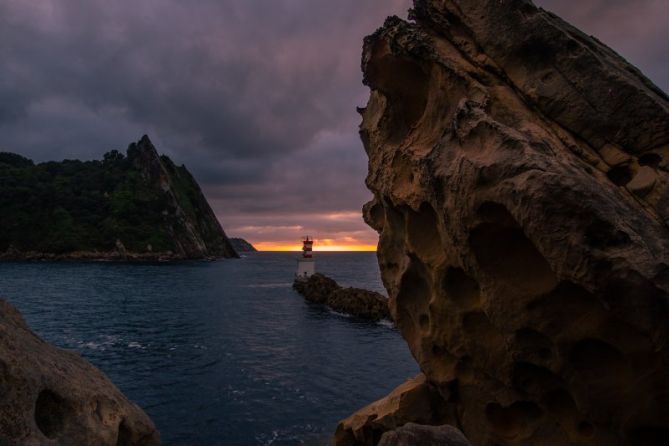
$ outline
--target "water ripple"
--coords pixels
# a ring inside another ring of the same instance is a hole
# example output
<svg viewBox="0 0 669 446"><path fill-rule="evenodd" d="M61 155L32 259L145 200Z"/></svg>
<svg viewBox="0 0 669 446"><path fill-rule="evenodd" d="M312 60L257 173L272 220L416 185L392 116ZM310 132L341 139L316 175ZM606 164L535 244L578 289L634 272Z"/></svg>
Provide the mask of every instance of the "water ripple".
<svg viewBox="0 0 669 446"><path fill-rule="evenodd" d="M132 265L109 263L0 263L0 294L15 304L38 334L61 347L76 350L107 373L128 396L146 409L161 431L164 444L253 445L325 445L338 420L383 395L418 371L416 365L395 329L388 323L372 323L334 313L318 305L308 304L290 288L295 263L292 253L257 253L238 261ZM374 253L326 253L318 255L317 268L346 286L357 286L382 292Z"/></svg>

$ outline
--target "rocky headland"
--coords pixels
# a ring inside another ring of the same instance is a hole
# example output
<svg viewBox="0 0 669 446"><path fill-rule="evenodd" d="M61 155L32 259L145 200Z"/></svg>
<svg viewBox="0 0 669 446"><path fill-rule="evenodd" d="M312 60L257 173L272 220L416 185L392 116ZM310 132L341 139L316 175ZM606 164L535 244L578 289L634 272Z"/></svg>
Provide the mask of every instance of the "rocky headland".
<svg viewBox="0 0 669 446"><path fill-rule="evenodd" d="M344 288L340 286L332 279L317 272L307 279L298 278L294 281L293 288L303 295L305 299L311 302L325 305L337 312L348 314L358 318L376 321L384 319L390 319L390 314L388 306L388 299L380 294L372 291L350 287Z"/></svg>
<svg viewBox="0 0 669 446"><path fill-rule="evenodd" d="M250 243L242 238L238 238L232 237L228 239L237 253L257 252L257 249Z"/></svg>
<svg viewBox="0 0 669 446"><path fill-rule="evenodd" d="M424 374L340 424L333 445L376 445L384 433L410 422L428 425L450 424L461 430L473 445L608 445L657 446L669 443L669 98L641 73L605 45L527 0L415 0L409 21L391 16L381 29L365 39L362 63L364 82L371 91L359 132L370 160L367 184L375 198L363 208L366 221L379 232L378 259L393 318Z"/></svg>
<svg viewBox="0 0 669 446"><path fill-rule="evenodd" d="M148 137L144 136L136 143L130 144L125 155L115 150L106 153L101 161L71 161L36 163L19 155L5 152L0 153L0 260L168 260L237 257L236 253L197 183L185 166L177 166L165 155L160 156Z"/></svg>
<svg viewBox="0 0 669 446"><path fill-rule="evenodd" d="M31 331L18 311L7 302L0 300L0 445L79 445L122 446L152 446L160 444L160 436L149 417L136 405L127 399L103 373L75 353L59 349L43 341Z"/></svg>

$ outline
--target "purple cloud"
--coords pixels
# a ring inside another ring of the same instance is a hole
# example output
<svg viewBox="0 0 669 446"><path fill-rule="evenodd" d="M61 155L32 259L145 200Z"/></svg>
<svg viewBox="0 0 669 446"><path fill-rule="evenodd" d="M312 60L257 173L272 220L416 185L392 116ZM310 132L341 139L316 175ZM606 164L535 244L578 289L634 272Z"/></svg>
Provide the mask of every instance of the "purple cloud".
<svg viewBox="0 0 669 446"><path fill-rule="evenodd" d="M55 0L40 2L0 1L0 54L4 69L0 81L0 147L41 161L68 158L99 158L105 150L123 147L147 132L161 151L189 167L203 187L228 232L248 237L252 241L287 241L300 236L303 229L323 238L352 238L362 243L375 244L376 235L354 216L370 195L365 188L366 158L357 135L358 116L354 107L366 103L367 91L361 84L359 61L363 37L378 28L388 14L406 15L410 0L281 0L201 0L195 3L176 0ZM662 56L668 54L669 30L663 25L662 0L584 0L577 3L543 0L537 4L556 13L613 47L648 74L663 89L669 88L669 69Z"/></svg>

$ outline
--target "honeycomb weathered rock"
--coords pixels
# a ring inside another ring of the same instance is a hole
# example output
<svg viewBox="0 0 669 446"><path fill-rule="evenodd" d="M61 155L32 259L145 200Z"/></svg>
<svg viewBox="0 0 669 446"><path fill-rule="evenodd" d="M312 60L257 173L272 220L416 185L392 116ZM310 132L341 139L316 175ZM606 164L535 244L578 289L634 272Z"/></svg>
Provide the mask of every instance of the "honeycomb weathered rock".
<svg viewBox="0 0 669 446"><path fill-rule="evenodd" d="M380 234L378 257L393 316L430 385L440 391L450 423L460 428L474 445L669 445L669 174L669 98L638 71L610 49L527 0L416 0L411 23L394 17L364 42L363 76L372 93L362 115L361 136L370 160L367 184L376 198L365 206L365 218Z"/></svg>
<svg viewBox="0 0 669 446"><path fill-rule="evenodd" d="M151 420L138 406L127 399L102 372L75 353L59 349L43 341L31 331L17 310L5 301L0 300L0 445L51 445L152 446L160 444L160 436Z"/></svg>

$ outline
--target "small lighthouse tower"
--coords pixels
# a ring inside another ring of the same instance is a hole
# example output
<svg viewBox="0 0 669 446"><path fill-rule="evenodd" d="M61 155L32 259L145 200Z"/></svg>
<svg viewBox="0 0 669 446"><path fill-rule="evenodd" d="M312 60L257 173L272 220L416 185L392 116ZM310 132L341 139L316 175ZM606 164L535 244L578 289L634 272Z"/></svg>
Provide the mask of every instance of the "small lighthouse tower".
<svg viewBox="0 0 669 446"><path fill-rule="evenodd" d="M315 263L312 252L313 243L313 239L307 236L303 239L303 244L302 253L301 257L297 260L298 265L297 266L296 278L299 279L305 280L315 273Z"/></svg>

